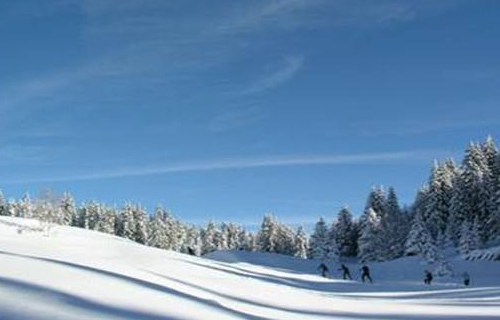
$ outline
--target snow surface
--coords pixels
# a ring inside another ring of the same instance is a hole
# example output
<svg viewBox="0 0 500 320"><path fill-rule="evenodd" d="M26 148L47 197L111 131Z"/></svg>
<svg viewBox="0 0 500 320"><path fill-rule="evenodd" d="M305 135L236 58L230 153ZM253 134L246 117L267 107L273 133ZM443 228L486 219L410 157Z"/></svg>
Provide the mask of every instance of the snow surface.
<svg viewBox="0 0 500 320"><path fill-rule="evenodd" d="M317 319L380 320L407 319L500 319L500 262L471 262L456 260L451 262L457 273L468 271L474 284L469 288L461 286L458 279L451 278L429 287L422 284L422 271L427 267L415 258L406 258L391 262L371 265L375 284L319 278L315 273L317 262L270 254L239 252L217 252L204 259L147 247L113 236L81 229L57 226L46 232L41 230L37 221L0 217L0 320L109 319L138 319L142 320L195 319L211 320L238 319L261 320L268 319L313 320ZM351 264L352 273L357 277L359 265ZM330 266L334 276L338 276L337 266Z"/></svg>

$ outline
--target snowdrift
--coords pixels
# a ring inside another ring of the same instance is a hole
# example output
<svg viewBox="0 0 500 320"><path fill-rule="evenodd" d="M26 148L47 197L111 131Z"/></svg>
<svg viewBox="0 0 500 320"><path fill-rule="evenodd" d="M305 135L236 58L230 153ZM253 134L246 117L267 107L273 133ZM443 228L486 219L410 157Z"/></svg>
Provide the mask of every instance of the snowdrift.
<svg viewBox="0 0 500 320"><path fill-rule="evenodd" d="M208 320L241 319L255 320L378 319L441 319L498 319L500 315L500 273L497 262L482 262L453 261L454 268L464 268L471 274L474 286L467 288L461 286L456 279L448 279L430 287L422 285L420 272L425 266L414 258L372 265L375 284L319 278L315 273L316 263L283 256L241 252L216 252L205 258L198 258L143 246L117 237L86 230L57 226L48 228L35 221L0 217L0 320L105 319L170 320L199 319ZM338 276L335 266L330 266L334 276ZM351 264L353 272L358 266Z"/></svg>

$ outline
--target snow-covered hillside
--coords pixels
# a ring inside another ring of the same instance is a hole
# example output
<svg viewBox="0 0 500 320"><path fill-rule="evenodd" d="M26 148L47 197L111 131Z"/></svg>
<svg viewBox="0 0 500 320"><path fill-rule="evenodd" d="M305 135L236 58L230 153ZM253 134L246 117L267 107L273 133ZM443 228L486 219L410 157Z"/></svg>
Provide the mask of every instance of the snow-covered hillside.
<svg viewBox="0 0 500 320"><path fill-rule="evenodd" d="M458 279L448 279L430 287L421 284L422 271L426 268L416 258L406 258L388 263L372 264L374 284L320 278L314 273L318 263L278 255L238 252L217 252L204 259L142 246L124 239L87 230L57 226L47 232L39 231L39 222L0 216L0 320L37 319L127 319L148 320L187 319L220 320L229 319L302 319L376 319L380 320L403 319L500 319L500 264L496 262L467 262L456 260L452 262L455 272L469 271L473 284L470 288L461 287ZM354 274L358 266L351 265Z"/></svg>

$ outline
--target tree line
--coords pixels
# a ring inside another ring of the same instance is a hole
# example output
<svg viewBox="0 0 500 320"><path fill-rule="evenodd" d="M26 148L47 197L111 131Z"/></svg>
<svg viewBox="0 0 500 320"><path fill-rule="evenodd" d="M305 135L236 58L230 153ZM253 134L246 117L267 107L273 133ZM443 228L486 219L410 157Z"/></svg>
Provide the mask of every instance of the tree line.
<svg viewBox="0 0 500 320"><path fill-rule="evenodd" d="M33 200L26 194L20 199L6 199L0 190L0 215L37 219L48 223L77 227L111 234L157 248L199 255L219 250L235 250L258 251L290 255L305 259L309 258L324 261L337 261L342 258L359 258L362 262L391 260L404 256L418 255L432 262L445 261L444 256L448 253L459 252L465 255L477 249L500 244L500 153L492 138L488 137L484 143L471 143L466 150L463 160L459 166L453 160L435 161L427 183L418 190L414 202L409 206L400 206L395 188L374 187L369 193L363 213L356 220L348 207L342 208L330 224L321 217L309 236L302 227L294 228L279 221L271 214L265 215L260 228L257 232L249 232L240 225L233 223L216 224L212 221L201 227L185 223L175 217L166 209L159 207L149 214L141 204L127 203L119 208L94 201L87 202L77 206L71 194L66 193L59 197L48 191Z"/></svg>

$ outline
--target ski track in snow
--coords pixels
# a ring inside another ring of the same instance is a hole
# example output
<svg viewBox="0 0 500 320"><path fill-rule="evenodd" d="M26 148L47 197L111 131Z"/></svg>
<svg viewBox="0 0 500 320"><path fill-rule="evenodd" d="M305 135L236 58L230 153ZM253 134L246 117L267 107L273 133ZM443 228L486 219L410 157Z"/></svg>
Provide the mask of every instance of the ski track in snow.
<svg viewBox="0 0 500 320"><path fill-rule="evenodd" d="M68 227L54 226L48 235L40 231L39 222L0 216L0 320L106 319L135 320L239 319L254 320L314 320L319 319L376 320L437 320L500 319L500 262L467 262L456 259L451 262L457 274L466 270L472 275L473 286L467 288L461 286L458 279L441 280L429 287L421 283L422 272L427 267L416 258L406 258L391 262L371 264L375 284L320 278L314 273L318 263L284 256L261 253L235 252L214 252L204 259L143 246L120 238L91 231ZM350 264L353 275L357 276L358 265ZM330 266L330 270L338 277L337 266Z"/></svg>

